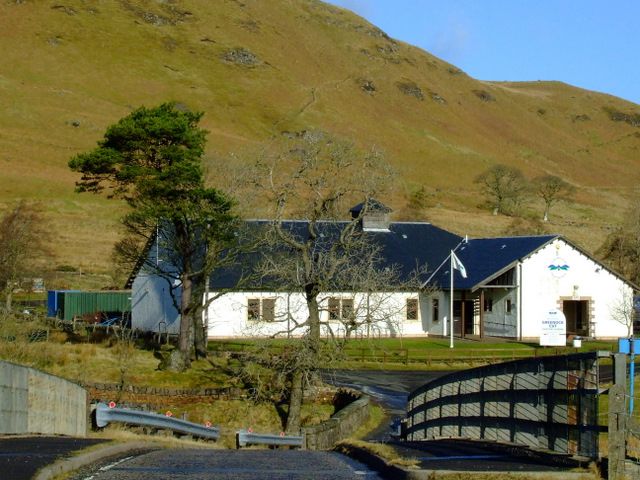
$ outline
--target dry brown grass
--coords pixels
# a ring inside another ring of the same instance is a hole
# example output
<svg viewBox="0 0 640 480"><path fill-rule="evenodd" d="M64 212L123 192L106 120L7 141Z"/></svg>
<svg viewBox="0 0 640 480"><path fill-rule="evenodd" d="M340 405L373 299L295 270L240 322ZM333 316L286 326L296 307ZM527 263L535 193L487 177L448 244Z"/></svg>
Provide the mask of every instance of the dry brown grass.
<svg viewBox="0 0 640 480"><path fill-rule="evenodd" d="M130 342L115 338L107 339L99 343L76 342L81 340L54 328L37 318L0 316L0 359L36 368L75 382L122 384L125 390L128 385L183 389L219 388L232 386L241 387L238 379L228 374L221 364L224 358L212 363L204 360L193 362L191 370L180 374L156 369L159 361L151 351L134 347ZM213 402L194 401L171 397L155 397L151 394L147 399L162 404L162 414L169 409L176 418L184 418L197 423L209 422L224 427L219 444L232 449L235 445L235 430L251 428L260 433L279 433L282 429L282 423L274 405L267 403L255 403L249 400L217 400ZM313 425L326 420L333 414L333 406L322 403L304 403L302 413L302 425ZM99 435L118 439L128 435L123 427L111 426ZM34 341L34 332L39 333L39 341Z"/></svg>
<svg viewBox="0 0 640 480"><path fill-rule="evenodd" d="M73 194L74 175L65 167L71 155L92 148L106 128L135 107L174 99L206 113L202 125L210 131L207 161L214 172L218 158L281 139L281 132L313 127L352 139L362 147L379 146L399 172L401 184L385 201L400 212L406 205L406 193L423 184L430 189L432 206L417 214L455 232L475 236L502 233L510 219L489 216L481 206L472 178L495 162L519 166L528 176L549 173L562 176L577 187L578 204L555 208L549 229L569 236L590 250L596 249L638 182L638 128L609 119L604 106L633 114L639 107L616 98L552 82L504 83L476 81L426 52L399 42L391 42L363 20L349 12L317 2L210 2L206 0L186 0L177 4L161 2L92 2L68 0L63 10L52 0L1 3L0 10L3 26L0 54L10 68L0 75L0 157L5 165L0 180L0 209L22 197L43 202L55 255L48 264L69 264L94 272L109 272L110 255L123 205L100 197ZM260 65L248 67L220 60L228 48L246 47L260 59ZM413 82L424 92L423 100L401 93L397 82ZM167 18L162 26L144 20L144 10ZM375 92L367 93L360 88L363 79L375 84ZM485 91L496 101L483 101L475 92ZM530 208L530 214L541 214L539 205ZM435 94L445 99L446 104L433 100Z"/></svg>

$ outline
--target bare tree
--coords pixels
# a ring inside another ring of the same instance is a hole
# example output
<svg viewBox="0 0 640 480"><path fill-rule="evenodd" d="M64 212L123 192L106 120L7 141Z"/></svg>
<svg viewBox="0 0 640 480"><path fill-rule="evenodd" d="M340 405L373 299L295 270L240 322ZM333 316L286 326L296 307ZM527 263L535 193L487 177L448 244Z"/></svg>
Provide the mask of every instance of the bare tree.
<svg viewBox="0 0 640 480"><path fill-rule="evenodd" d="M28 274L29 270L33 267L35 258L44 251L43 238L43 220L35 206L22 201L0 218L0 288L5 298L5 309L9 312L12 308L12 295L21 278Z"/></svg>
<svg viewBox="0 0 640 480"><path fill-rule="evenodd" d="M507 214L517 213L525 201L528 193L529 188L526 180L522 173L519 169L501 164L497 164L482 173L475 179L475 183L478 183L489 204L492 206L494 216L500 213Z"/></svg>
<svg viewBox="0 0 640 480"><path fill-rule="evenodd" d="M630 289L621 289L620 294L610 307L610 314L612 319L623 325L627 328L627 337L631 337L633 334L633 328L635 317L635 313L633 293Z"/></svg>
<svg viewBox="0 0 640 480"><path fill-rule="evenodd" d="M534 188L537 194L543 201L545 205L543 217L543 221L547 222L551 208L554 205L560 201L569 199L576 189L560 177L552 175L537 176L533 181Z"/></svg>
<svg viewBox="0 0 640 480"><path fill-rule="evenodd" d="M371 199L382 194L392 175L378 151L360 152L349 143L337 140L321 132L307 132L282 151L264 154L254 166L255 185L265 196L272 209L270 222L264 232L261 261L258 268L265 284L282 291L297 292L302 297L306 311L301 320L287 312L282 320L281 335L302 334L302 338L289 344L288 350L281 355L267 355L257 362L270 367L277 379L266 382L255 380L261 370L254 365L248 367L252 384L269 385L269 390L280 384L280 404L286 404L285 427L289 433L300 429L300 414L305 383L321 363L326 364L336 357L346 337L372 320L372 312L382 316L381 301L398 273L392 268L384 271L380 248L362 230L362 219L381 205ZM342 304L340 313L328 301L329 292L362 292L361 300ZM360 207L352 217L345 219L345 212L358 201ZM285 217L290 215L305 220L301 222L286 222Z"/></svg>

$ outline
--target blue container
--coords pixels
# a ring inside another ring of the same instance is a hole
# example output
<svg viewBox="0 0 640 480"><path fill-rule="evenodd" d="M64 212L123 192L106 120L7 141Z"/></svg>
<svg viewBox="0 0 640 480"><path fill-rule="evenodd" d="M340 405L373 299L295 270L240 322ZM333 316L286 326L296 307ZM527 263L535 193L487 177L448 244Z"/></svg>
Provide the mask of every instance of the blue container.
<svg viewBox="0 0 640 480"><path fill-rule="evenodd" d="M56 317L57 307L57 291L53 290L49 290L47 293L47 316L51 318Z"/></svg>
<svg viewBox="0 0 640 480"><path fill-rule="evenodd" d="M47 293L47 316L53 318L63 318L64 312L64 293L69 292L76 292L79 290L49 290Z"/></svg>

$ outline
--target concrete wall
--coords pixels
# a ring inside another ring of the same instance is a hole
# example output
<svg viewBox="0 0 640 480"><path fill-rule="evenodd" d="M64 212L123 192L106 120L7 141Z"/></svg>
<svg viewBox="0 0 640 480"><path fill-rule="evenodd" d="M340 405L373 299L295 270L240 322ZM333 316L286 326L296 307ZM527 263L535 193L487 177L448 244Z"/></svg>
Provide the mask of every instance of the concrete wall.
<svg viewBox="0 0 640 480"><path fill-rule="evenodd" d="M87 430L87 393L82 387L61 378L30 368L3 361L0 361L0 434L58 434L85 437Z"/></svg>

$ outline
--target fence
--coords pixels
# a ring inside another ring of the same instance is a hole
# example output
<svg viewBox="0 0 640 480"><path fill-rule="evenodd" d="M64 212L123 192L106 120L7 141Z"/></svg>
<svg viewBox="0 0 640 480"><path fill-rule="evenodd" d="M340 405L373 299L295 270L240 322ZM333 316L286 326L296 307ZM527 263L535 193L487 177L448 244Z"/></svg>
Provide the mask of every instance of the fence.
<svg viewBox="0 0 640 480"><path fill-rule="evenodd" d="M347 347L344 351L347 360L354 362L373 363L382 363L423 364L429 366L440 364L450 365L455 364L487 364L498 363L513 360L562 355L574 353L577 349L570 347L548 348L544 349L474 348L457 349L455 356L448 349L432 350L397 348L375 349L371 348ZM608 349L609 345L604 347Z"/></svg>
<svg viewBox="0 0 640 480"><path fill-rule="evenodd" d="M576 354L519 360L476 368L444 376L416 390L409 395L408 412L404 435L408 440L421 440L448 437L489 440L520 444L567 454L598 458L598 396L599 392L598 359L609 355L608 351Z"/></svg>
<svg viewBox="0 0 640 480"><path fill-rule="evenodd" d="M395 364L437 366L447 365L451 366L489 364L533 357L554 356L576 353L577 349L573 347L513 348L509 344L505 344L499 348L474 348L467 345L457 347L453 356L449 348L398 348L372 345L360 346L347 344L343 351L345 361L356 363L366 363ZM211 343L209 348L218 352L227 352L237 356L241 356L257 347L250 341L241 342L220 340ZM589 342L584 344L580 351L597 350L615 350L617 344L608 342ZM269 348L276 354L282 354L288 347L274 342ZM430 342L425 337L425 343Z"/></svg>

